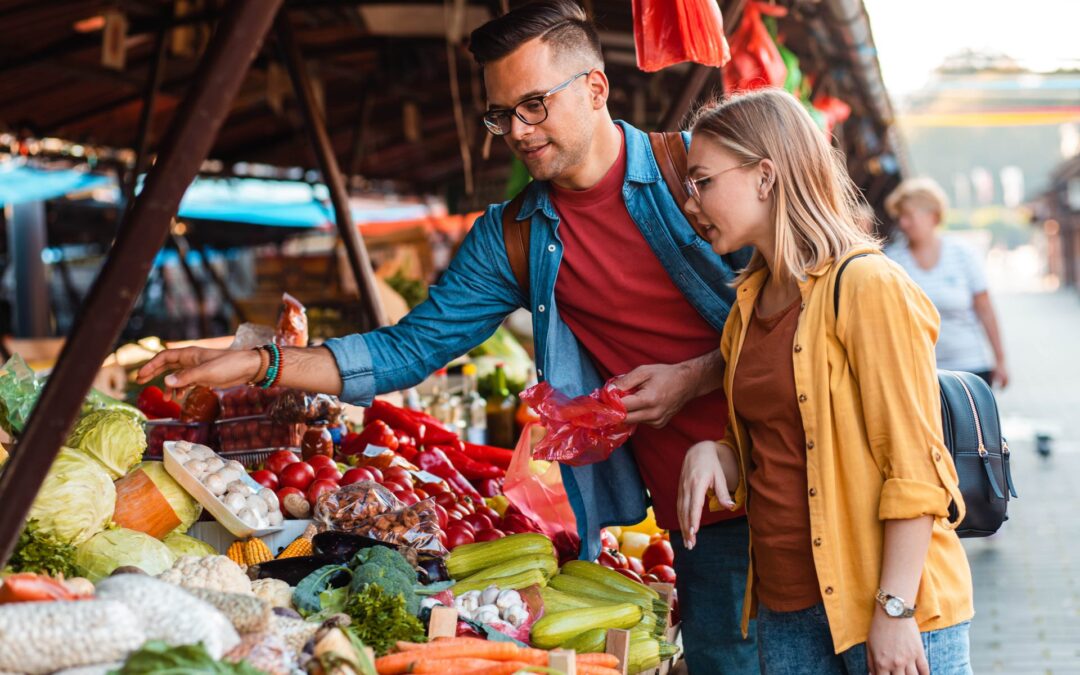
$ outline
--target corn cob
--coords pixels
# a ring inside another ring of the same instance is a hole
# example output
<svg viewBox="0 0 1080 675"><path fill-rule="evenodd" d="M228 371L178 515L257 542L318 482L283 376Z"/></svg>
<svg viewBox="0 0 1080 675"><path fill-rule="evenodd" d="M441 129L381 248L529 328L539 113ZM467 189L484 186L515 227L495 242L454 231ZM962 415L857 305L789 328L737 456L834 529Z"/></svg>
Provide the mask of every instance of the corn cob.
<svg viewBox="0 0 1080 675"><path fill-rule="evenodd" d="M452 588L456 596L473 590L482 591L492 584L496 585L500 590L519 590L534 585L544 586L547 580L541 571L534 569L530 569L513 575L493 580L487 579L467 580L459 582Z"/></svg>
<svg viewBox="0 0 1080 675"><path fill-rule="evenodd" d="M580 560L574 560L566 563L561 569L561 573L588 579L624 592L636 594L656 600L661 598L660 594L654 589L630 579L615 571L598 564Z"/></svg>
<svg viewBox="0 0 1080 675"><path fill-rule="evenodd" d="M551 649L586 631L598 628L605 629L628 629L641 621L642 610L639 606L628 603L613 606L573 610L545 615L532 626L530 640L535 647L542 649Z"/></svg>
<svg viewBox="0 0 1080 675"><path fill-rule="evenodd" d="M555 555L554 547L550 539L540 534L525 533L512 535L494 541L457 546L447 557L446 562L447 569L453 579L462 579L478 572L485 568L490 567L516 557L537 554Z"/></svg>
<svg viewBox="0 0 1080 675"><path fill-rule="evenodd" d="M226 556L231 560L242 567L247 566L246 555L245 542L237 540L230 545L227 551Z"/></svg>
<svg viewBox="0 0 1080 675"><path fill-rule="evenodd" d="M269 548L263 540L257 537L253 537L245 543L245 556L249 566L258 564L272 560L273 556Z"/></svg>
<svg viewBox="0 0 1080 675"><path fill-rule="evenodd" d="M463 579L468 582L487 579L496 584L498 579L509 576L532 569L539 570L547 580L558 572L558 561L553 555L543 554L532 554L534 555L519 556L483 569Z"/></svg>
<svg viewBox="0 0 1080 675"><path fill-rule="evenodd" d="M284 559L298 557L309 556L313 554L313 545L310 539L300 536L288 545L277 557L277 559Z"/></svg>

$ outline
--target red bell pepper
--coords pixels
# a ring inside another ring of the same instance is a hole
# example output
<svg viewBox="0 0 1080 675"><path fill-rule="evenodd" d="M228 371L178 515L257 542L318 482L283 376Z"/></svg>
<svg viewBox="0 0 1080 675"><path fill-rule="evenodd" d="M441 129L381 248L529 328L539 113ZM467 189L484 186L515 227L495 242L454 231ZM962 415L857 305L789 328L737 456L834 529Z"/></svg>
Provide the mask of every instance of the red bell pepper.
<svg viewBox="0 0 1080 675"><path fill-rule="evenodd" d="M485 479L487 480L478 481L475 486L482 496L486 498L494 497L503 494L503 479Z"/></svg>
<svg viewBox="0 0 1080 675"><path fill-rule="evenodd" d="M410 443L400 443L396 452L402 457L410 463L415 465L418 455L418 451L414 444Z"/></svg>
<svg viewBox="0 0 1080 675"><path fill-rule="evenodd" d="M463 475L459 472L444 452L438 449L429 449L419 453L416 457L416 464L419 468L443 479L460 495L466 495L482 502L482 497Z"/></svg>
<svg viewBox="0 0 1080 675"><path fill-rule="evenodd" d="M513 454L512 450L486 445L475 444L466 442L464 445L463 453L474 460L494 465L499 467L505 470L509 469Z"/></svg>
<svg viewBox="0 0 1080 675"><path fill-rule="evenodd" d="M384 421L379 419L375 419L365 425L359 435L359 440L364 443L365 447L369 445L386 448L396 452L400 443L393 429Z"/></svg>
<svg viewBox="0 0 1080 675"><path fill-rule="evenodd" d="M152 419L166 418L173 419L179 418L181 414L181 407L176 401L166 400L163 392L158 386L148 386L141 391L136 400L136 407Z"/></svg>
<svg viewBox="0 0 1080 675"><path fill-rule="evenodd" d="M442 450L461 474L471 481L476 481L501 478L505 476L503 469L492 464L477 461L471 458L464 453L448 447L437 448Z"/></svg>

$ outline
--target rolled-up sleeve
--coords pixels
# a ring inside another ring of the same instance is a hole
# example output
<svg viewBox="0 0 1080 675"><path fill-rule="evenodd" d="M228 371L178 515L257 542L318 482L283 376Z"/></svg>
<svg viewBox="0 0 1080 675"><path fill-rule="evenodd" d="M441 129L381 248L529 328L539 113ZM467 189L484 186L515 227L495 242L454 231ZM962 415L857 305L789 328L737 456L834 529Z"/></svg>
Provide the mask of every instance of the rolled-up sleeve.
<svg viewBox="0 0 1080 675"><path fill-rule="evenodd" d="M431 288L428 299L414 309L396 325L367 333L328 340L325 344L335 358L343 383L341 399L359 405L369 405L375 395L414 386L435 370L481 343L492 334L508 314L524 304L524 299L513 278L502 240L501 219L502 205L491 206L476 222L438 284Z"/></svg>
<svg viewBox="0 0 1080 675"><path fill-rule="evenodd" d="M950 503L955 499L962 516L963 508L954 467L943 440L939 389L934 349L940 321L936 309L922 291L900 269L876 256L854 262L844 274L837 332L847 350L849 363L857 383L870 450L884 478L879 504L880 520L910 519L928 515L943 519L948 516Z"/></svg>

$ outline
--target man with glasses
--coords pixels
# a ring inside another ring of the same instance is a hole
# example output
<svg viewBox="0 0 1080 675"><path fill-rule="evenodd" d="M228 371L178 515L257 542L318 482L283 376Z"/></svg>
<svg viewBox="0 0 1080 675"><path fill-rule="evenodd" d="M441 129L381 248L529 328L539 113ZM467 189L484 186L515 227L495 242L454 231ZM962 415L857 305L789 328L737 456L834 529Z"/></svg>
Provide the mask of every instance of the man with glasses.
<svg viewBox="0 0 1080 675"><path fill-rule="evenodd" d="M618 375L631 422L640 424L630 443L603 462L585 467L563 467L564 480L583 540L583 557L594 560L600 552L599 528L642 521L649 492L659 525L672 530L687 663L695 675L758 672L754 641L742 639L739 626L750 544L744 514L706 512L694 551L681 546L675 502L684 454L695 442L723 437L727 407L721 387L720 333L735 295L728 285L747 258L722 260L695 233L664 183L646 133L611 117L606 106L609 88L597 31L573 0L543 0L517 9L475 30L469 47L482 68L489 104L482 121L490 133L503 138L534 179L514 205L495 204L477 221L431 296L394 327L327 341L325 348L283 349L279 378L284 386L339 394L345 400L366 406L377 393L407 388L485 339L519 306L532 310L539 377L569 396L585 394ZM201 383L220 386L259 380L261 358L257 353L227 354L205 350L181 350L158 356L142 373L145 379L164 369L181 369L165 382L171 387ZM527 285L518 284L510 263L502 223L507 208L511 217L530 224Z"/></svg>

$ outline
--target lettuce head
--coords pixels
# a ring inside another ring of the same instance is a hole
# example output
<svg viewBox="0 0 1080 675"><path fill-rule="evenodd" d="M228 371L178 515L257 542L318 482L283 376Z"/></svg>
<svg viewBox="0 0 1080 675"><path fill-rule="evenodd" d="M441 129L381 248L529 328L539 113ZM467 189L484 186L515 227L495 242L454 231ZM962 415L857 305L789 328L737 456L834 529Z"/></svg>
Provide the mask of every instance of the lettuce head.
<svg viewBox="0 0 1080 675"><path fill-rule="evenodd" d="M78 545L89 539L107 526L112 517L116 501L116 491L112 479L101 465L87 454L70 448L62 448L50 469L30 511L29 518L37 520L41 531L53 534L63 541Z"/></svg>
<svg viewBox="0 0 1080 675"><path fill-rule="evenodd" d="M67 445L85 452L99 462L113 480L119 479L141 460L147 445L146 437L141 425L131 416L123 412L114 410L97 410L83 417L75 426L68 438Z"/></svg>
<svg viewBox="0 0 1080 675"><path fill-rule="evenodd" d="M156 576L171 568L176 559L173 553L162 541L144 533L124 528L118 528L100 532L76 548L75 564L81 574L94 583L110 575L116 568L124 566L135 566L151 576Z"/></svg>

